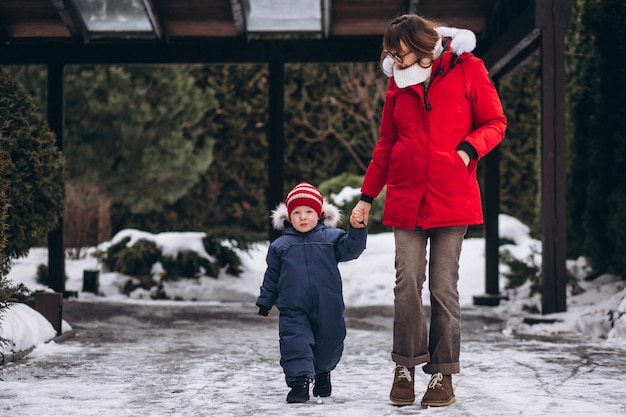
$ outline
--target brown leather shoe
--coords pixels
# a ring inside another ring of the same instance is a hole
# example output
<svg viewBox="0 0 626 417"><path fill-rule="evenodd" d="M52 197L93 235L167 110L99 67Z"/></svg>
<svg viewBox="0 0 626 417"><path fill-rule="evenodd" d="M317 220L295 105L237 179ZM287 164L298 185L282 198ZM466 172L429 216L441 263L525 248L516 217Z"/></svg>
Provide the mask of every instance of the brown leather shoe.
<svg viewBox="0 0 626 417"><path fill-rule="evenodd" d="M403 406L413 404L415 399L414 390L414 367L408 368L401 365L396 365L394 372L394 380L390 394L390 401L396 405Z"/></svg>
<svg viewBox="0 0 626 417"><path fill-rule="evenodd" d="M430 406L434 407L447 406L455 402L455 398L452 385L452 380L451 375L443 375L440 373L434 373L431 377L427 390L421 401L421 406Z"/></svg>

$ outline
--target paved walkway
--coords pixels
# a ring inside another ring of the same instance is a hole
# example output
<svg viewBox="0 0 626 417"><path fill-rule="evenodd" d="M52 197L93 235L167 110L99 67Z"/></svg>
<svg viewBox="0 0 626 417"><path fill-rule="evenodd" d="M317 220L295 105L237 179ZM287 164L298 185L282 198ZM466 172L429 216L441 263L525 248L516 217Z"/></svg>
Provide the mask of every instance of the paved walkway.
<svg viewBox="0 0 626 417"><path fill-rule="evenodd" d="M502 322L481 317L474 311L465 311L463 324L462 373L454 377L457 404L439 409L426 409L419 406L395 407L388 401L393 365L390 360L392 310L388 307L349 309L346 313L348 332L344 357L333 375L333 396L319 404L314 400L298 405L286 404L284 400L287 392L278 362L277 318L263 319L257 316L255 307L241 304L223 305L179 303L120 304L65 300L64 317L76 331L74 336L55 345L37 349L24 359L0 368L0 416L25 416L236 416L355 416L435 415L440 416L626 416L626 367L622 351L580 341L527 340L502 334ZM420 396L427 383L427 375L416 374L416 391Z"/></svg>

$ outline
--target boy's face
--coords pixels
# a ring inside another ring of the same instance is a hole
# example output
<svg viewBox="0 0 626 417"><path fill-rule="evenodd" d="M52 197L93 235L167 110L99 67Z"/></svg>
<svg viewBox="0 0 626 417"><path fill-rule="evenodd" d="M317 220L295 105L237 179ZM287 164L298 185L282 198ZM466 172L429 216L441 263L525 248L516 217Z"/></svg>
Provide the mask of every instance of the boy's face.
<svg viewBox="0 0 626 417"><path fill-rule="evenodd" d="M314 228L317 224L319 220L317 213L313 208L306 206L296 206L291 213L290 217L290 221L294 228L298 231L302 233L308 232Z"/></svg>

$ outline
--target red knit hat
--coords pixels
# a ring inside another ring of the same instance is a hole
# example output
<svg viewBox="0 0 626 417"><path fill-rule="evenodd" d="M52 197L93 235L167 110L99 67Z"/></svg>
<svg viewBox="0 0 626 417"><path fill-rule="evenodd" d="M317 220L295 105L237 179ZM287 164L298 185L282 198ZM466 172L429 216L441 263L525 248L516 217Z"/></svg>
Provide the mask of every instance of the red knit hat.
<svg viewBox="0 0 626 417"><path fill-rule="evenodd" d="M285 203L287 207L289 218L294 208L301 206L305 206L310 207L315 210L319 218L321 218L323 201L323 197L316 187L306 182L300 182L297 186L292 189L287 196Z"/></svg>

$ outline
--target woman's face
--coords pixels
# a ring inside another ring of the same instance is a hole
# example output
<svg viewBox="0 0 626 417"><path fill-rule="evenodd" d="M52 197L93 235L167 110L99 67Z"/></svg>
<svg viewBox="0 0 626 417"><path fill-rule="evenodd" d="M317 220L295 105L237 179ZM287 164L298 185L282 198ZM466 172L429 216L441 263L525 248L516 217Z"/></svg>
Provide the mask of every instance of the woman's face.
<svg viewBox="0 0 626 417"><path fill-rule="evenodd" d="M401 39L400 44L402 51L390 51L401 59L403 62L399 62L396 58L394 64L402 69L408 68L409 67L417 62L417 56L407 47L405 43Z"/></svg>

